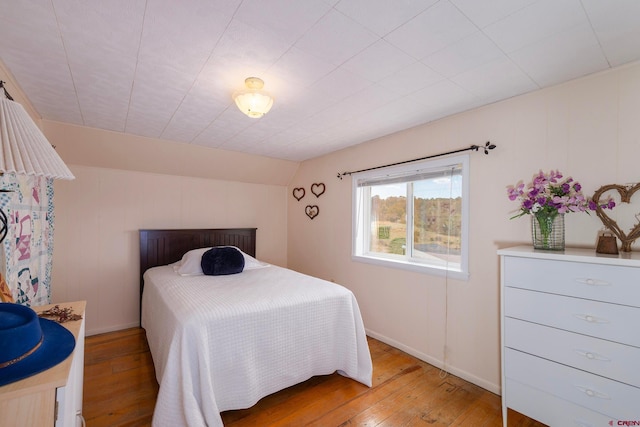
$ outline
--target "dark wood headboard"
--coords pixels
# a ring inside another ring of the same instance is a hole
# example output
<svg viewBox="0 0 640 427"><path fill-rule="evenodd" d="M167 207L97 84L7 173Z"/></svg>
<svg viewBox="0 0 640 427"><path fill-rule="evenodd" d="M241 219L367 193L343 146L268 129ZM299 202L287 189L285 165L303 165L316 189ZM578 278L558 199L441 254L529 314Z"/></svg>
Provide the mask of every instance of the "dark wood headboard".
<svg viewBox="0 0 640 427"><path fill-rule="evenodd" d="M143 275L147 269L157 266L166 265L180 260L187 251L204 247L234 245L247 254L255 257L256 249L256 228L235 228L233 229L180 229L158 230L139 230L140 248L140 301L141 301L144 284Z"/></svg>

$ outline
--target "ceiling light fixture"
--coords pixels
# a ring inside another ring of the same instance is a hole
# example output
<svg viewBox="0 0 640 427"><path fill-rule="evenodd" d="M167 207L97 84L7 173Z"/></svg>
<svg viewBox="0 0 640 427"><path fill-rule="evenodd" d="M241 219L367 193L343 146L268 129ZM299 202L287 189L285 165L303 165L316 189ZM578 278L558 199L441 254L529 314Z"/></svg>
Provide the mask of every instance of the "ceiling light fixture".
<svg viewBox="0 0 640 427"><path fill-rule="evenodd" d="M243 113L252 118L260 118L270 110L273 104L273 99L268 92L262 90L264 83L260 78L254 77L250 77L245 80L246 89L237 91L233 94L233 98L237 106Z"/></svg>

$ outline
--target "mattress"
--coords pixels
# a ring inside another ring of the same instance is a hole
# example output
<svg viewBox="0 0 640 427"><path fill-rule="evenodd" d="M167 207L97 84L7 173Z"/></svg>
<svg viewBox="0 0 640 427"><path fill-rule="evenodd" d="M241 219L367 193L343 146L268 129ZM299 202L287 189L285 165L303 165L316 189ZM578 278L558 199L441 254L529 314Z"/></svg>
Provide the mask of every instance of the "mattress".
<svg viewBox="0 0 640 427"><path fill-rule="evenodd" d="M153 418L153 427L172 426L222 426L220 411L252 407L261 398L315 376L337 372L369 386L372 380L372 364L361 315L353 293L342 286L280 267L270 266L225 276L200 276L181 277L168 266L150 268L144 275L145 285L142 300L142 325L146 332L160 388Z"/></svg>

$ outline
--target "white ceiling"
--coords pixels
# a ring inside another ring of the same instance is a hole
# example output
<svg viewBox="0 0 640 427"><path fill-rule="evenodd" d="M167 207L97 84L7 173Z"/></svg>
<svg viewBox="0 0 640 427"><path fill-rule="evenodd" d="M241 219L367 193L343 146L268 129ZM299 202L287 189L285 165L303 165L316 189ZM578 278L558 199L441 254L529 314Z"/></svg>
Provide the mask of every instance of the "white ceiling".
<svg viewBox="0 0 640 427"><path fill-rule="evenodd" d="M0 57L41 116L45 119L169 140L299 161L317 156L462 111L640 59L640 0L28 0L0 0ZM230 97L250 75L261 77L276 100L270 113L260 119L249 119L238 110Z"/></svg>

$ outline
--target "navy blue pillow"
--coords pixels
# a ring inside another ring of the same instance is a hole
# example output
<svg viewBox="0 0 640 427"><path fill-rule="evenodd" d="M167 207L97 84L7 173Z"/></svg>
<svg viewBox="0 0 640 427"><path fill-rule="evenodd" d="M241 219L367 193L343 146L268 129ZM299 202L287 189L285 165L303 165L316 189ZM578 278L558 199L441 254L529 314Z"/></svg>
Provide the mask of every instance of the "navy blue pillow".
<svg viewBox="0 0 640 427"><path fill-rule="evenodd" d="M201 265L204 275L223 275L236 274L243 271L245 262L242 254L237 248L231 247L214 247L202 254Z"/></svg>

